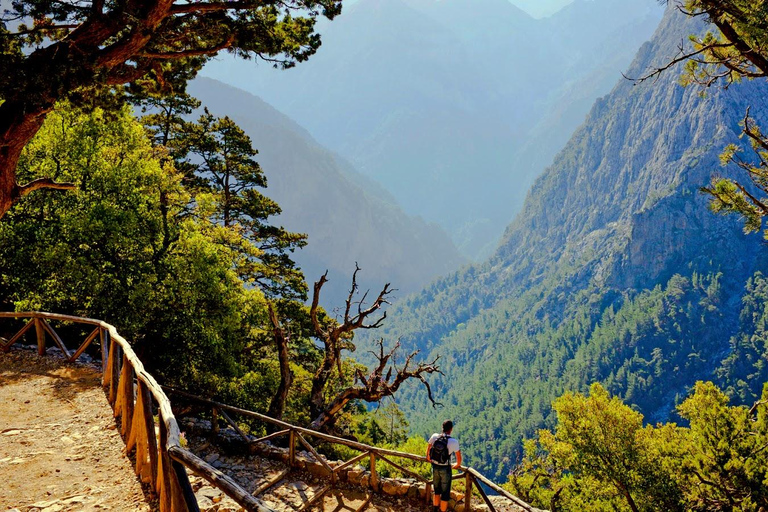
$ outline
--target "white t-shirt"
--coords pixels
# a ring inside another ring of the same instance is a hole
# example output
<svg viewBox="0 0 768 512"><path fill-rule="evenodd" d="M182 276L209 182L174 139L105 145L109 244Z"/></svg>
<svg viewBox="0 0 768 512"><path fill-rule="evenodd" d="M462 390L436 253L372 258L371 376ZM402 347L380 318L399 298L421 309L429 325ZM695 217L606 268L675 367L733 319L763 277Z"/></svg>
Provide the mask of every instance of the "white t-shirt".
<svg viewBox="0 0 768 512"><path fill-rule="evenodd" d="M447 446L449 453L449 462L444 464L440 464L434 461L431 462L436 465L451 465L451 460L455 460L454 456L459 450L459 444L457 440L449 436ZM428 442L430 448L434 443L442 434L440 433L436 433L431 436Z"/></svg>

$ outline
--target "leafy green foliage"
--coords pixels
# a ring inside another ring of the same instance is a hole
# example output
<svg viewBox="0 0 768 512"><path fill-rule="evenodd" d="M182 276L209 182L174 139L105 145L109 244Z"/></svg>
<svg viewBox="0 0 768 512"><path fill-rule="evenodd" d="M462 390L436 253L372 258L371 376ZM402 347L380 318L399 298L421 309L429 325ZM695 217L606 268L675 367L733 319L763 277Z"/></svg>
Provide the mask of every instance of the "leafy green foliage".
<svg viewBox="0 0 768 512"><path fill-rule="evenodd" d="M558 511L595 510L669 511L682 510L698 511L729 510L736 512L759 511L768 504L768 455L765 451L768 430L766 401L758 402L752 409L728 405L728 399L713 383L697 382L692 395L679 406L680 415L691 423L688 428L670 424L643 427L643 417L597 384L591 387L589 396L567 393L556 400L557 422L555 432L541 430L535 440L526 441L524 459L512 473L508 487L536 504Z"/></svg>
<svg viewBox="0 0 768 512"><path fill-rule="evenodd" d="M205 389L241 373L239 354L252 337L248 325L259 323L265 300L260 290L245 288L233 265L239 258L237 251L220 242L221 227L209 222L196 222L179 214L188 207L189 196L172 166L158 158L141 125L135 121L127 108L109 119L98 109L88 114L64 106L56 111L35 140L26 150L19 166L23 175L62 178L79 183L78 191L68 194L40 194L22 202L0 226L3 296L17 308L54 310L113 319L155 371L172 382L184 382L193 389Z"/></svg>
<svg viewBox="0 0 768 512"><path fill-rule="evenodd" d="M126 107L108 114L97 108L87 113L66 103L59 106L24 152L19 171L24 178L66 179L79 185L72 194L38 194L19 202L0 226L0 295L6 308L50 310L112 320L133 344L147 366L162 382L252 409L267 410L285 371L294 378L287 395L280 395L285 405L284 418L304 425L312 421L310 398L323 357L313 340L318 336L314 323L328 329L338 324L320 308L311 320L309 308L298 301L307 289L302 275L287 253L304 244L303 237L273 226L269 220L280 211L278 204L256 190L267 185L249 138L228 118L218 119L205 112L198 123L186 122L181 115L195 107L194 100L180 95L171 102L155 102L146 130ZM349 358L335 363L321 391L330 402L367 369ZM397 445L406 441L404 417L394 406L386 408L386 432L377 426L383 420L370 419L368 434L378 442ZM363 425L367 415L358 400L348 399L333 418L339 428L353 434L359 416ZM284 368L277 360L277 327L288 345ZM345 346L354 350L351 331L345 335ZM247 426L260 432L265 427L256 423Z"/></svg>

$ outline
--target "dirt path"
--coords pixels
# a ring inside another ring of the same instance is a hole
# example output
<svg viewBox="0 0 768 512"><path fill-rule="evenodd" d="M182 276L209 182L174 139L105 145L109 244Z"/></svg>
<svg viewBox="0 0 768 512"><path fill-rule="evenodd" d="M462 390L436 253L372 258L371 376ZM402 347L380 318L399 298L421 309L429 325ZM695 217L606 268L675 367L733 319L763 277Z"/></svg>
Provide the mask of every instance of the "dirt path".
<svg viewBox="0 0 768 512"><path fill-rule="evenodd" d="M140 512L152 510L127 458L122 453L123 442L116 429L112 413L100 385L98 372L90 368L61 362L49 357L39 358L32 352L15 350L8 354L0 354L0 511L16 509L21 512L54 512L74 510L100 511L104 510Z"/></svg>

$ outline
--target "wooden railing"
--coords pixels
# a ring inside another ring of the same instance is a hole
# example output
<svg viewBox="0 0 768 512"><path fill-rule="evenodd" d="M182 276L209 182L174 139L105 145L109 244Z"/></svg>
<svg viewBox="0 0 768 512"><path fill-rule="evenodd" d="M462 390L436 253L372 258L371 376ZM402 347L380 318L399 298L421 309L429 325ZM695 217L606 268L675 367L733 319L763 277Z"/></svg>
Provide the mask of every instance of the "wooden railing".
<svg viewBox="0 0 768 512"><path fill-rule="evenodd" d="M40 312L8 313L0 312L0 318L28 319L27 323L6 342L0 344L0 350L6 352L30 329L35 328L38 353L45 356L46 335L50 336L69 361L75 361L97 337L100 341L102 364L102 384L105 388L115 417L121 419L121 432L126 444L126 453L135 450L135 473L158 495L160 512L199 512L197 501L191 487L186 470L190 470L211 482L249 511L274 512L240 487L233 480L181 446L179 427L171 409L171 403L159 384L147 371L128 343L113 326L100 320ZM94 327L74 353L70 352L61 338L49 321L57 321ZM155 422L155 410L158 417Z"/></svg>
<svg viewBox="0 0 768 512"><path fill-rule="evenodd" d="M370 472L369 485L374 491L381 491L375 463L380 460L425 485L425 500L430 501L431 481L391 460L398 458L429 464L423 456L371 446L297 426L251 411L195 396L174 388L162 388L146 370L128 343L113 326L100 320L40 312L0 313L0 318L28 319L27 323L4 343L0 338L0 350L7 352L30 328L35 327L38 353L44 356L47 333L69 361L75 361L95 339L100 339L102 363L102 382L116 418L121 419L121 432L126 444L126 453L135 450L135 473L159 496L160 512L198 512L199 508L186 471L188 469L206 479L250 512L275 512L262 504L257 497L282 480L296 463L296 445L301 444L324 468L331 481L299 510L306 510L323 497L338 480L340 473L356 463L368 459ZM253 446L284 436L288 437L288 469L263 484L253 493L247 492L229 477L181 446L179 427L171 409L171 404L164 390L185 400L211 409L211 429L218 431L218 417L229 424L246 443ZM461 473L453 477L465 481L464 511L471 512L473 489L493 512L498 511L484 489L483 484L517 507L528 512L539 511L469 467L460 467ZM49 321L57 321L94 327L74 353L70 352ZM308 437L361 452L349 460L333 466L307 441ZM258 420L278 428L274 433L255 439L245 434L230 414ZM153 410L158 412L157 422Z"/></svg>
<svg viewBox="0 0 768 512"><path fill-rule="evenodd" d="M288 437L288 465L293 468L296 464L296 449L297 443L304 447L323 468L332 483L313 496L313 499L300 510L305 510L332 489L333 484L339 480L339 474L357 462L368 460L370 474L369 485L373 491L380 491L380 481L376 468L376 462L381 461L425 485L425 500L431 504L431 481L393 461L393 458L406 459L429 465L424 456L372 446L301 427L252 411L196 396L174 388L164 387L165 391L188 402L208 407L211 412L211 428L214 432L218 431L218 419L220 418L231 426L247 445L253 446L281 437ZM464 479L465 486L464 511L468 512L472 510L472 490L476 489L480 497L492 512L497 512L497 506L489 498L483 486L485 485L511 504L527 512L538 512L540 511L502 488L471 467L460 467L460 473L454 476L455 480ZM334 445L350 448L361 453L351 459L332 466L306 439L310 437ZM255 419L280 429L270 434L256 439L244 433L233 417L234 415ZM284 478L285 474L279 474L259 488L254 494L258 496L273 486Z"/></svg>

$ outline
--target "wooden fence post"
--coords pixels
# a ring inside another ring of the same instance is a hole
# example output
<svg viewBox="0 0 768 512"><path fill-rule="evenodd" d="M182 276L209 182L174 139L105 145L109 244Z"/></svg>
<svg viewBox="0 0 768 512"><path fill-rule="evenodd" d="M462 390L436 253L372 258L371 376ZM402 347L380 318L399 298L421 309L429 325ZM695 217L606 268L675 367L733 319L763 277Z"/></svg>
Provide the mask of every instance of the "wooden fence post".
<svg viewBox="0 0 768 512"><path fill-rule="evenodd" d="M112 339L110 350L112 363L110 368L109 399L110 403L114 408L117 395L120 375L120 365L122 358L120 346Z"/></svg>
<svg viewBox="0 0 768 512"><path fill-rule="evenodd" d="M296 434L294 430L290 428L289 439L289 467L295 467L295 454L296 438Z"/></svg>
<svg viewBox="0 0 768 512"><path fill-rule="evenodd" d="M45 331L40 318L34 317L36 333L38 351L38 355L43 356L45 355Z"/></svg>
<svg viewBox="0 0 768 512"><path fill-rule="evenodd" d="M174 476L179 488L180 493L184 503L184 512L200 512L196 497L193 491L184 465L175 460L171 460L171 464L174 471Z"/></svg>
<svg viewBox="0 0 768 512"><path fill-rule="evenodd" d="M465 490L466 488L465 497L465 512L471 512L471 506L472 484L472 477L468 469L465 473Z"/></svg>
<svg viewBox="0 0 768 512"><path fill-rule="evenodd" d="M216 407L212 408L211 422L211 426L212 436L215 437L217 436L219 432L218 417L218 411Z"/></svg>
<svg viewBox="0 0 768 512"><path fill-rule="evenodd" d="M119 389L117 403L115 409L115 415L120 414L121 418L121 433L126 440L129 437L132 424L134 409L134 397L135 393L134 384L134 371L127 355L124 354L121 375L119 385Z"/></svg>
<svg viewBox="0 0 768 512"><path fill-rule="evenodd" d="M373 491L378 491L378 479L376 467L376 457L375 452L370 452L370 486Z"/></svg>
<svg viewBox="0 0 768 512"><path fill-rule="evenodd" d="M102 372L106 367L108 359L108 355L109 350L108 346L109 340L109 332L103 328L99 327L100 342L102 361Z"/></svg>
<svg viewBox="0 0 768 512"><path fill-rule="evenodd" d="M160 433L158 447L159 451L158 464L158 480L157 484L159 500L159 508L160 512L173 512L172 504L173 502L172 479L170 463L170 459L167 450L167 429L164 421L161 415L159 422Z"/></svg>
<svg viewBox="0 0 768 512"><path fill-rule="evenodd" d="M111 376L110 372L112 367L112 359L113 353L110 346L110 340L109 331L102 329L101 345L102 357L102 370L103 374L102 381L102 387L107 388L111 382Z"/></svg>

